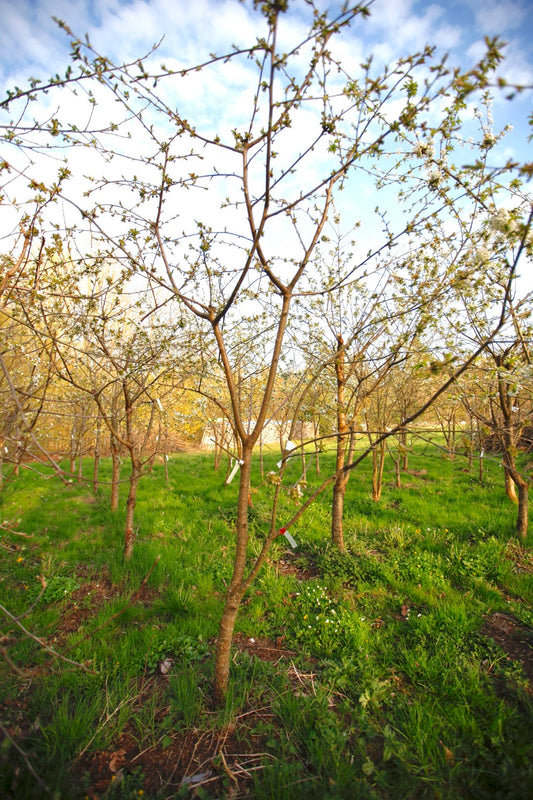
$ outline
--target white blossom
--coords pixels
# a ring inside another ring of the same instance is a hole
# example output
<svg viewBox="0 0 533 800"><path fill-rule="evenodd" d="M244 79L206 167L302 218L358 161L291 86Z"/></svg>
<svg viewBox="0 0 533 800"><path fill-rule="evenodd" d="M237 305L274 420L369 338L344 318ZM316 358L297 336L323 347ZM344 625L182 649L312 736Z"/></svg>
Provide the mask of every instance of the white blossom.
<svg viewBox="0 0 533 800"><path fill-rule="evenodd" d="M414 155L420 158L432 158L435 152L433 143L426 141L427 142L418 141L413 148Z"/></svg>
<svg viewBox="0 0 533 800"><path fill-rule="evenodd" d="M518 229L518 222L512 218L508 210L501 208L496 211L496 212L491 218L489 222L490 227L495 231L499 233L506 234L515 233Z"/></svg>

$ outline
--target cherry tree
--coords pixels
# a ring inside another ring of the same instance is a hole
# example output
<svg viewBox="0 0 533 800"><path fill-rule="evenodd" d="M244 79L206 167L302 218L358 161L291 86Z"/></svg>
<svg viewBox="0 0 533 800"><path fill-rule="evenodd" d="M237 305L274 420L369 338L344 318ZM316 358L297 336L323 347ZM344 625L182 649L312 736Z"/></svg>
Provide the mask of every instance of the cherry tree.
<svg viewBox="0 0 533 800"><path fill-rule="evenodd" d="M79 72L11 92L2 107L16 110L16 117L4 124L5 140L13 154L3 162L6 187L31 176L32 190L54 200L42 222L69 234L76 227L77 247L86 249L81 262L104 265L110 259L120 266L124 280L137 280L152 297L154 314L163 302L172 307L176 330L186 330L192 319L215 348L240 459L233 575L229 583L217 641L214 694L220 700L227 691L232 638L240 604L264 562L273 542L286 532L277 519L279 492L275 490L270 521L262 533L258 557L251 557L248 509L253 452L274 409L277 378L286 357L287 336L296 295L317 290L312 275L316 251L337 198L345 198L351 186L380 193L380 207L369 217L355 190L344 211L353 221L357 213L365 217L365 239L337 286L328 284L320 290L332 294L373 260L383 259L405 283L412 279L416 252L426 253L426 286L440 251L456 236L455 230L436 243L432 226L435 215L444 214L458 222L465 243L468 239L467 225L461 224L462 202L474 204L489 177L484 163L464 172L450 163L455 146L464 147L457 134L468 95L486 84L500 57L496 44L489 43L486 57L468 72L452 71L431 47L381 68L369 59L360 64L350 54L349 26L362 24L370 9L365 5L321 11L319 3L307 3L307 30L291 25L289 4L278 0L254 4L259 36L250 44L193 64L158 65L153 54L130 65L117 65L71 33L73 61ZM190 118L183 99L187 85L203 72L222 91L225 71L239 67L243 86L239 104L229 102L222 116ZM38 120L29 104L43 92L60 97L83 86L92 108L88 118L69 122L65 107ZM260 359L244 392L241 348L233 349L235 333L245 318L255 329L254 348ZM134 441L128 433L130 403L149 395L151 360L136 363L146 374L133 388L123 383L126 421L125 446ZM117 374L132 373L130 357L114 350L117 339L99 342ZM37 174L51 146L68 158L54 177ZM150 355L149 335L136 325L134 334L123 339L137 357L136 336L140 336ZM449 257L438 278L439 286L452 279L454 259ZM92 393L104 419L103 388L93 386ZM325 486L355 467L358 459L339 468ZM76 160L79 151L90 164L81 168ZM487 345L485 339L463 368ZM104 118L112 98L112 121ZM65 375L69 368L66 356L61 363ZM54 216L57 201L64 214ZM483 157L490 143L480 143ZM250 396L255 416L250 423ZM313 501L310 496L298 514Z"/></svg>
<svg viewBox="0 0 533 800"><path fill-rule="evenodd" d="M521 257L524 261L533 254L533 237L532 233L533 207L524 197L521 202L515 193L513 206L492 204L476 243L465 257L467 261L483 261L489 280L483 302L462 294L469 335L477 344L494 324L495 317L502 319L500 308L507 307L509 311L505 324L487 346L484 362L480 367L484 372L483 388L487 403L481 404L463 394L463 400L470 414L491 433L503 455L503 467L507 494L518 506L516 530L520 537L526 538L528 530L528 503L530 479L520 467L520 452L525 431L531 424L533 409L531 402L531 336L532 328L530 294L521 285L521 277L517 269L513 269L513 280L510 284L506 277L511 266L517 265Z"/></svg>

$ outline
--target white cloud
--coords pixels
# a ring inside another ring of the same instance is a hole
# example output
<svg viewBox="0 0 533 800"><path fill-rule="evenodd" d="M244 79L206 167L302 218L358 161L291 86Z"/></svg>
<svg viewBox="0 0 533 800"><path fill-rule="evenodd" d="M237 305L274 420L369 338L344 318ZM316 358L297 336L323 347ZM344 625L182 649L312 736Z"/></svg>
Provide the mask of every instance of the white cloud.
<svg viewBox="0 0 533 800"><path fill-rule="evenodd" d="M475 25L480 34L491 36L502 36L508 31L520 29L531 11L531 5L525 0L488 0L463 0L474 14Z"/></svg>
<svg viewBox="0 0 533 800"><path fill-rule="evenodd" d="M165 0L136 0L128 4L115 2L111 9L107 9L106 3L102 2L101 19L97 27L93 27L91 35L96 45L104 52L120 53L122 59L131 59L142 56L151 46L157 43L164 37L158 52L165 58L173 58L184 65L193 65L211 51L218 51L222 48L231 49L232 43L239 45L254 39L254 26L248 9L236 0L221 0L215 4L210 0L197 0L193 3L176 2L170 3Z"/></svg>
<svg viewBox="0 0 533 800"><path fill-rule="evenodd" d="M9 2L0 31L0 79L21 84L30 74L47 76L55 71L64 72L68 64L68 40L48 18L53 14L64 18L80 36L87 31L97 50L118 60L139 57L165 34L160 50L151 59L156 65L164 60L168 67L181 69L209 57L209 52L231 51L231 45L249 44L265 32L263 23L258 28L258 14L247 4L231 0L197 0L193 3L185 0L93 0L40 0ZM413 0L376 0L370 21L361 19L331 48L349 74L358 74L361 62L372 52L378 62L386 62L435 42L444 50L462 48L461 55L471 62L486 51L481 36L497 23L497 5L488 0L489 18L481 25L478 18L482 3L470 0L471 17L465 8L458 17L459 2L424 3ZM246 124L257 77L252 60L239 59L192 74L184 80L178 77L162 80L159 88L171 108L176 108L207 133L231 138L231 129ZM186 206L177 208L179 230L196 218L214 219L219 226L232 215L229 210L220 215L220 195L211 181L209 191L192 189L184 195ZM285 146L275 165L276 170L304 145L318 120L309 109L283 135ZM355 189L347 187L342 201L356 216L375 204L375 192L369 181L361 181ZM298 4L295 16L281 18L280 43L288 49L302 34L303 27ZM287 190L292 193L311 185L323 169L323 151L318 147L306 172ZM513 75L531 76L531 63L524 48L509 48L509 67ZM97 156L86 151L72 157L75 170L96 173L104 166ZM126 180L137 165L116 159L105 167L107 178L117 178L125 171ZM119 107L109 95L98 104L96 113L106 122L119 112ZM140 154L154 151L154 145L138 129L128 151ZM70 97L69 117L82 119L87 107L82 95L75 99ZM206 174L213 168L209 153L202 151L203 162L191 162L190 171ZM238 156L230 155L218 163L219 171L233 172ZM229 178L218 181L235 198L241 198L237 182ZM404 100L389 105L386 112L395 118ZM523 19L518 8L515 19L506 28L517 32L516 19ZM50 111L56 102L55 95L47 100ZM176 167L189 170L187 162L179 161ZM161 137L168 135L162 125ZM282 236L278 247L285 247ZM510 115L515 106L507 106ZM257 175L258 184L265 177ZM301 65L306 59L302 50Z"/></svg>
<svg viewBox="0 0 533 800"><path fill-rule="evenodd" d="M379 53L390 58L403 50L403 54L416 50L421 50L428 44L434 44L446 51L457 46L463 37L462 31L453 18L446 14L446 8L438 4L417 3L413 0L381 0L372 7L372 16L367 23L371 41L377 39Z"/></svg>

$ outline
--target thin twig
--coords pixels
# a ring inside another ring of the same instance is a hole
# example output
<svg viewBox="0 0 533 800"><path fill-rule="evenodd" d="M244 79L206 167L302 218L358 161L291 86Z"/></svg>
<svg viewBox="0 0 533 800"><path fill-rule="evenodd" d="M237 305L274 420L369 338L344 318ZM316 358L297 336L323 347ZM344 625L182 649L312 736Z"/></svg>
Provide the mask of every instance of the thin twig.
<svg viewBox="0 0 533 800"><path fill-rule="evenodd" d="M8 654L7 650L4 646L0 646L0 653L5 660L12 671L18 676L24 678L28 676L28 670L22 670L11 658Z"/></svg>
<svg viewBox="0 0 533 800"><path fill-rule="evenodd" d="M78 667L91 674L96 674L93 670L89 669L86 665L72 660L62 655L49 646L44 640L32 633L13 615L2 605L0 603L0 610L22 630L24 634L40 645L45 650L61 660Z"/></svg>
<svg viewBox="0 0 533 800"><path fill-rule="evenodd" d="M136 696L128 697L122 700L114 710L110 713L106 710L104 719L100 723L96 729L92 737L88 741L80 752L76 756L75 761L79 760L85 753L100 732L110 721L121 708L129 703L134 701L139 695ZM106 682L106 693L107 691L107 680ZM102 720L103 713L100 718Z"/></svg>
<svg viewBox="0 0 533 800"><path fill-rule="evenodd" d="M238 786L238 781L233 771L229 767L226 760L222 747L219 752L221 757L222 764L225 771L231 780Z"/></svg>
<svg viewBox="0 0 533 800"><path fill-rule="evenodd" d="M17 743L8 732L0 721L0 729L4 735L10 742L23 759L28 770L40 786L49 796L53 797L53 792L39 775L35 771L31 763L27 754Z"/></svg>
<svg viewBox="0 0 533 800"><path fill-rule="evenodd" d="M26 533L13 530L9 525L10 524L0 524L0 529L6 531L11 534L27 538L32 538L34 534L28 534Z"/></svg>
<svg viewBox="0 0 533 800"><path fill-rule="evenodd" d="M252 709L248 711L242 713L236 716L235 719L241 719L247 716L253 715L256 714L258 715L265 711L272 709L270 705L263 707L259 709ZM271 716L270 713L269 716Z"/></svg>

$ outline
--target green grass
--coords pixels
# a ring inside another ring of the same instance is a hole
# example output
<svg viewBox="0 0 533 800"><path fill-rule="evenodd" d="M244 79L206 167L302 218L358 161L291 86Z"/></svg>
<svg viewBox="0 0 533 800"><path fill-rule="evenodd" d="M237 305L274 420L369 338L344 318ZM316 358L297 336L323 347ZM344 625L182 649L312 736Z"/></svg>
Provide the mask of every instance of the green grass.
<svg viewBox="0 0 533 800"><path fill-rule="evenodd" d="M111 513L105 483L94 498L89 487L25 472L5 486L1 495L0 603L35 636L82 668L52 655L4 615L1 629L0 690L1 723L7 734L0 750L0 796L76 800L92 795L91 765L123 751L129 759L112 783L110 770L98 791L105 798L175 797L336 798L525 798L533 782L531 697L523 669L486 632L483 622L495 612L510 615L522 626L521 639L533 644L530 551L514 537L515 509L506 498L499 463L487 460L483 485L459 457L453 461L427 446L413 455L401 489L395 488L392 462L387 463L382 499L376 503L371 500L369 464L363 464L349 479L345 513L346 553L339 554L329 543L329 493L320 498L291 530L299 545L294 554L281 538L245 600L236 625L240 637L266 638L293 655L267 662L236 651L232 662L230 687L224 708L213 708L210 695L214 642L232 565L236 483L224 487L224 471L214 472L211 456L179 454L170 460L168 485L159 466L141 482L136 514L137 540L130 564L121 559L126 485L122 485L120 512ZM273 487L260 479L258 463L254 466L250 553L256 553L267 528ZM212 779L201 785L157 782L146 754L152 753L162 775L171 775L170 763L176 763L177 778L194 774L194 758L209 741L211 748L199 773L211 770ZM288 466L278 520L281 527L297 508L289 488L302 475L300 462ZM331 468L332 456L321 456L322 477L309 467L307 493ZM246 776L234 771L246 756L255 759ZM265 472L275 467L277 453L265 457ZM109 479L109 464L102 463L101 479ZM168 663L168 675L161 676L160 664Z"/></svg>

